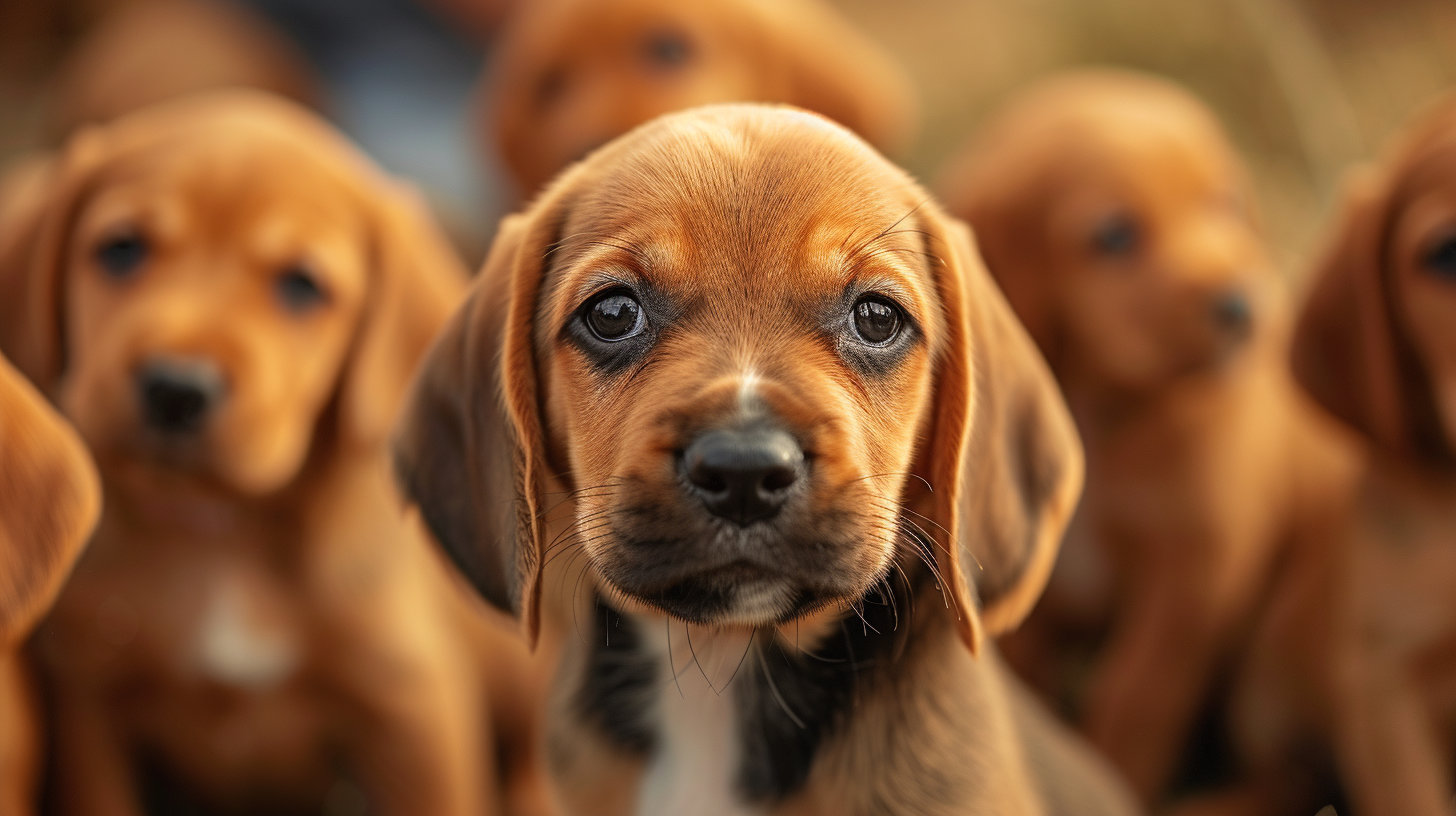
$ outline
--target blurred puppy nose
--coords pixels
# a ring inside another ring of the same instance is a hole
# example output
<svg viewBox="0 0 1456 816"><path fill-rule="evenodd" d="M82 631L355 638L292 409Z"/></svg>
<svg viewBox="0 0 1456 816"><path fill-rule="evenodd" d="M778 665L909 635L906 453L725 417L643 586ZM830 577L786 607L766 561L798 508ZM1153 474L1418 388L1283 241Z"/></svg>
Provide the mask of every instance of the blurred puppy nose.
<svg viewBox="0 0 1456 816"><path fill-rule="evenodd" d="M760 426L743 429L720 429L709 431L697 437L684 452L682 463L683 471L692 491L697 494L713 514L745 527L776 515L789 496L790 490L803 476L806 471L804 453L794 438L784 431Z"/></svg>
<svg viewBox="0 0 1456 816"><path fill-rule="evenodd" d="M224 392L223 378L216 365L210 361L192 358L154 358L143 365L136 374L136 385L145 424L151 429L170 434L186 434L199 430L216 404L221 400Z"/></svg>
<svg viewBox="0 0 1456 816"><path fill-rule="evenodd" d="M1227 291L1215 297L1212 306L1212 318L1218 326L1228 332L1242 336L1248 334L1251 328L1253 319L1252 307L1246 295L1238 291Z"/></svg>

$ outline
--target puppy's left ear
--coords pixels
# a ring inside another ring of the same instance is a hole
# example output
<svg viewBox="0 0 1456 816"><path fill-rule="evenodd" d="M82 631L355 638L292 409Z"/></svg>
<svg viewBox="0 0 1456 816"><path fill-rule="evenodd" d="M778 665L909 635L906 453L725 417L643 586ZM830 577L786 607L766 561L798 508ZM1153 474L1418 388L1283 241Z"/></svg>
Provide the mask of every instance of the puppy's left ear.
<svg viewBox="0 0 1456 816"><path fill-rule="evenodd" d="M922 505L932 521L936 565L957 608L962 638L973 652L978 650L983 627L992 637L1015 627L1031 609L1045 585L1055 559L1058 545L1077 503L1083 480L1083 453L1071 417L1044 360L981 263L968 227L927 205L922 209L931 240L944 327L936 352L932 417L916 457L915 471L932 486Z"/></svg>
<svg viewBox="0 0 1456 816"><path fill-rule="evenodd" d="M393 188L371 205L374 239L370 287L352 355L340 384L340 417L345 437L361 444L374 444L388 436L415 370L434 339L463 298L469 280L464 265L445 236L435 224L425 203L412 191Z"/></svg>
<svg viewBox="0 0 1456 816"><path fill-rule="evenodd" d="M52 602L93 527L99 511L99 486L95 469L79 438L10 364L0 356L0 484L0 650L6 649L25 635Z"/></svg>
<svg viewBox="0 0 1456 816"><path fill-rule="evenodd" d="M823 115L847 127L887 154L897 155L908 149L918 130L918 114L913 85L901 66L879 45L842 18L837 10L819 0L754 0L763 19L762 46L768 50L759 61L777 80L787 83L783 100Z"/></svg>

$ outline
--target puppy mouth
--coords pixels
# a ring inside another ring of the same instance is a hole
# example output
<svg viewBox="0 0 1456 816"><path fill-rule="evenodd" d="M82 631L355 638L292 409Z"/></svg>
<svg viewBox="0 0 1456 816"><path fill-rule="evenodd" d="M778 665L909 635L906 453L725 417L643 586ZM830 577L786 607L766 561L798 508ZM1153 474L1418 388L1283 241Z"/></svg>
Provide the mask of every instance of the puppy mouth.
<svg viewBox="0 0 1456 816"><path fill-rule="evenodd" d="M763 626L787 623L832 603L838 598L838 593L807 585L783 572L748 560L740 560L679 576L667 581L640 581L629 575L614 574L630 570L601 570L608 586L628 600L693 624Z"/></svg>

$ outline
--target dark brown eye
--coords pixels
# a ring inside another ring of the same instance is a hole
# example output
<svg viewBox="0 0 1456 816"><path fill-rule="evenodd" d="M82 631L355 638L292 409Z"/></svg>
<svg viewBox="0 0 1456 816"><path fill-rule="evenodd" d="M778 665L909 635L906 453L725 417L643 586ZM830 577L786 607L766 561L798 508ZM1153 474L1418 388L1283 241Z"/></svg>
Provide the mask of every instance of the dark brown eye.
<svg viewBox="0 0 1456 816"><path fill-rule="evenodd" d="M279 274L274 283L275 292L285 307L294 312L305 312L328 301L328 294L312 271L301 265L295 265L287 268Z"/></svg>
<svg viewBox="0 0 1456 816"><path fill-rule="evenodd" d="M534 92L534 97L536 105L543 108L550 106L558 100L566 90L567 76L565 69L559 66L553 66L544 72L537 83Z"/></svg>
<svg viewBox="0 0 1456 816"><path fill-rule="evenodd" d="M1095 228L1092 235L1092 246L1095 251L1104 255L1116 257L1130 255L1139 249L1143 241L1142 230L1138 222L1131 216L1125 213L1115 213L1102 219Z"/></svg>
<svg viewBox="0 0 1456 816"><path fill-rule="evenodd" d="M1456 278L1456 234L1452 234L1435 244L1424 256L1423 265L1429 270L1444 277Z"/></svg>
<svg viewBox="0 0 1456 816"><path fill-rule="evenodd" d="M118 278L128 277L144 263L149 253L149 245L141 235L133 232L124 232L105 239L95 248L94 257L104 273L109 277Z"/></svg>
<svg viewBox="0 0 1456 816"><path fill-rule="evenodd" d="M903 323L900 310L895 304L879 296L866 296L859 299L852 308L852 322L855 334L865 343L876 346L885 346L899 334Z"/></svg>
<svg viewBox="0 0 1456 816"><path fill-rule="evenodd" d="M585 321L591 331L598 339L608 342L617 342L640 334L645 326L643 311L639 302L630 295L620 292L612 292L599 297L588 305L585 314Z"/></svg>
<svg viewBox="0 0 1456 816"><path fill-rule="evenodd" d="M680 67L691 60L693 48L688 39L677 31L658 31L650 35L643 43L644 54L650 64L658 68L673 69Z"/></svg>

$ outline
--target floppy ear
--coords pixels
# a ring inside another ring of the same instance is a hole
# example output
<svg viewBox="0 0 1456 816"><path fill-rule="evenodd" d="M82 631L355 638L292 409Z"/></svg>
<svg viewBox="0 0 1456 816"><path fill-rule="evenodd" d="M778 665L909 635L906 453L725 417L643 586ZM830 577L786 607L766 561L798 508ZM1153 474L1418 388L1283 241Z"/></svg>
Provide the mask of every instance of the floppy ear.
<svg viewBox="0 0 1456 816"><path fill-rule="evenodd" d="M918 126L914 88L904 71L881 46L853 27L822 0L757 0L764 30L756 33L770 52L761 60L787 88L782 101L822 114L852 130L887 154L902 154L914 139Z"/></svg>
<svg viewBox="0 0 1456 816"><path fill-rule="evenodd" d="M1392 214L1387 181L1368 171L1347 181L1343 210L1331 242L1315 269L1312 286L1297 322L1292 348L1292 364L1297 381L1323 406L1342 421L1383 444L1404 448L1411 444L1414 429L1402 398L1403 394L1384 256L1386 235Z"/></svg>
<svg viewBox="0 0 1456 816"><path fill-rule="evenodd" d="M66 244L85 186L100 153L95 133L85 132L72 139L63 156L33 155L8 168L0 182L0 350L10 356L12 363L43 390L49 390L61 374L64 362L61 288Z"/></svg>
<svg viewBox="0 0 1456 816"><path fill-rule="evenodd" d="M52 602L93 527L99 508L99 488L95 470L78 437L5 359L0 356L0 460L4 463L0 470L0 649L6 649L25 635Z"/></svg>
<svg viewBox="0 0 1456 816"><path fill-rule="evenodd" d="M416 502L439 543L480 593L493 605L518 615L529 643L534 644L538 636L542 554L542 486L545 462L541 420L537 404L537 370L533 345L536 302L547 254L559 228L553 207L541 204L530 213L505 219L467 300L429 352L410 395L394 444L396 470L404 491Z"/></svg>
<svg viewBox="0 0 1456 816"><path fill-rule="evenodd" d="M1031 609L1046 583L1062 536L1080 495L1083 473L1082 449L1067 409L1042 358L980 262L967 226L930 210L926 218L938 263L936 274L947 332L935 364L932 421L917 458L916 472L932 485L924 514L935 521L935 562L958 608L962 638L973 652L978 649L983 627L993 636L1015 627Z"/></svg>
<svg viewBox="0 0 1456 816"><path fill-rule="evenodd" d="M391 190L369 206L374 208L371 220L374 242L369 298L357 334L356 345L340 384L341 422L347 437L366 446L384 439L390 431L404 395L425 352L463 298L468 281L466 270L449 242L434 223L424 202L402 190Z"/></svg>

